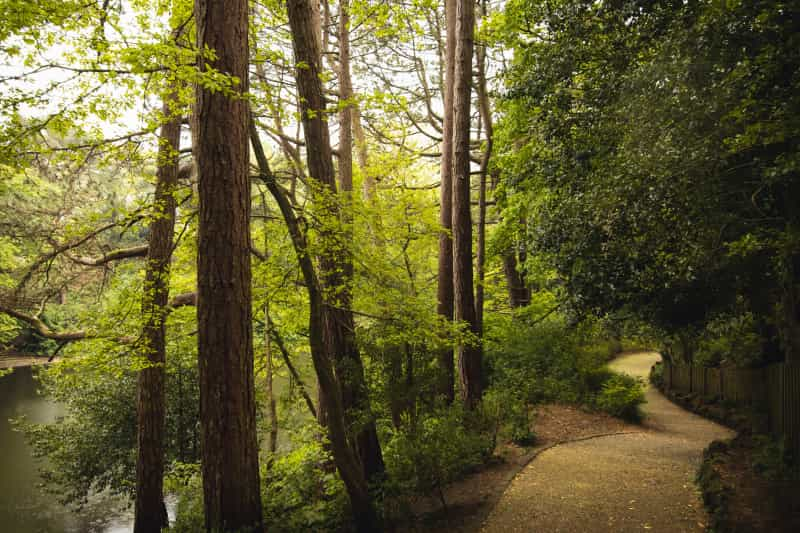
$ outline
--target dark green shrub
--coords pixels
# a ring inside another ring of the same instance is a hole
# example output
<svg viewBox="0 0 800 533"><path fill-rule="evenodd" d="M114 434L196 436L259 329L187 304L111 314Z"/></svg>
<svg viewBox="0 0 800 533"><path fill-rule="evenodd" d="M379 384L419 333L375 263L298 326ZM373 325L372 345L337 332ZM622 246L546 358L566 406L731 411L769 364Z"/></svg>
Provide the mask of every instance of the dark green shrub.
<svg viewBox="0 0 800 533"><path fill-rule="evenodd" d="M496 445L498 437L502 436L521 446L531 446L535 441L535 436L531 428L530 411L529 407L514 390L492 388L485 392L481 406L481 413L486 432L490 435L492 442L492 451Z"/></svg>
<svg viewBox="0 0 800 533"><path fill-rule="evenodd" d="M314 531L342 531L348 522L348 499L342 482L332 465L332 458L319 439L310 438L301 445L284 455L274 457L272 461L263 461L270 466L262 469L262 491L266 531L279 532Z"/></svg>
<svg viewBox="0 0 800 533"><path fill-rule="evenodd" d="M655 386L659 388L663 385L663 380L664 366L661 361L657 361L651 368L649 376L649 381Z"/></svg>
<svg viewBox="0 0 800 533"><path fill-rule="evenodd" d="M454 406L446 409L441 409L417 419L415 424L403 424L403 429L394 431L384 446L383 453L389 479L387 489L390 494L400 496L413 493L430 494L437 494L444 504L443 488L450 483L482 463L491 452L492 445L491 438L487 433L466 428L465 414L460 407Z"/></svg>
<svg viewBox="0 0 800 533"><path fill-rule="evenodd" d="M755 472L766 479L775 481L780 480L796 479L796 473L793 467L793 459L783 439L779 439L766 435L753 435L753 444L752 467Z"/></svg>
<svg viewBox="0 0 800 533"><path fill-rule="evenodd" d="M596 395L601 391L604 384L616 374L606 366L603 366L598 368L593 368L586 370L581 374L582 380L583 392L592 395Z"/></svg>
<svg viewBox="0 0 800 533"><path fill-rule="evenodd" d="M347 531L349 526L348 499L342 482L332 465L330 455L317 438L311 438L287 454L262 461L262 496L265 530L290 533L304 531ZM181 465L179 471L170 476L167 489L178 495L175 524L169 530L175 533L194 533L204 530L202 484L199 472L199 465Z"/></svg>
<svg viewBox="0 0 800 533"><path fill-rule="evenodd" d="M645 402L643 386L640 380L623 374L615 374L604 382L596 400L597 407L613 416L619 417L631 421L641 421L640 405Z"/></svg>

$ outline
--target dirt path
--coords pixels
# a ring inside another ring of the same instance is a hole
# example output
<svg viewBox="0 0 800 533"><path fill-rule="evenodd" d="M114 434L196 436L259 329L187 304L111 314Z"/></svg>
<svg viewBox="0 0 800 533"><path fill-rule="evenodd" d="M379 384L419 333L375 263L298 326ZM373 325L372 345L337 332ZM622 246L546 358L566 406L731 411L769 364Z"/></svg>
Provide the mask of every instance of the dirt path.
<svg viewBox="0 0 800 533"><path fill-rule="evenodd" d="M644 407L646 419L640 433L607 436L563 444L545 451L515 478L480 530L484 533L539 532L612 532L648 530L670 532L703 531L707 520L693 480L703 450L711 440L732 437L731 431L677 407L650 386L646 391L647 403ZM645 378L652 364L661 357L654 353L635 353L620 357L610 365L616 370Z"/></svg>

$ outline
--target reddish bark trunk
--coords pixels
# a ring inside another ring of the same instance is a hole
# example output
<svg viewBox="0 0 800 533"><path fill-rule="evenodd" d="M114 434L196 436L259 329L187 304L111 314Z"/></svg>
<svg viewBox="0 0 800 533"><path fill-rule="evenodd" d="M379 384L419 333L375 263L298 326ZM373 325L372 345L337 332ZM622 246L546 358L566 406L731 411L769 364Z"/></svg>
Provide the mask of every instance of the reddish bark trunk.
<svg viewBox="0 0 800 533"><path fill-rule="evenodd" d="M216 59L199 58L201 73L208 67L238 78L234 96L209 90L198 84L195 109L194 150L199 182L198 279L198 353L200 378L202 461L206 530L227 531L259 529L262 523L255 414L251 306L249 141L247 100L236 96L248 90L248 2L244 0L195 0L198 48L215 50Z"/></svg>
<svg viewBox="0 0 800 533"><path fill-rule="evenodd" d="M474 32L474 5L472 0L458 0L456 31L457 36L453 97L454 118L453 123L453 203L452 207L453 255L454 316L456 320L466 322L471 332L478 335L473 288L472 232L470 201L470 108L472 63ZM459 372L462 400L468 409L475 408L482 395L482 348L473 342L462 344L458 350Z"/></svg>

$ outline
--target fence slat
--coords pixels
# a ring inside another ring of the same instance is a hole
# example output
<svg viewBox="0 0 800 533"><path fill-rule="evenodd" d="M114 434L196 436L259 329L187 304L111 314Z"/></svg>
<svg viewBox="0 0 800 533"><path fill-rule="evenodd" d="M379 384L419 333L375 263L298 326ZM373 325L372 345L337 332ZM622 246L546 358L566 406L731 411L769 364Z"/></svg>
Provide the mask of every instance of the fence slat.
<svg viewBox="0 0 800 533"><path fill-rule="evenodd" d="M787 447L795 457L800 458L800 365L774 364L759 369L713 368L706 369L701 366L692 365L672 364L665 360L664 365L665 383L669 389L685 393L692 392L709 397L719 398L744 406L751 406L763 410L767 416L769 432L779 438L783 438Z"/></svg>

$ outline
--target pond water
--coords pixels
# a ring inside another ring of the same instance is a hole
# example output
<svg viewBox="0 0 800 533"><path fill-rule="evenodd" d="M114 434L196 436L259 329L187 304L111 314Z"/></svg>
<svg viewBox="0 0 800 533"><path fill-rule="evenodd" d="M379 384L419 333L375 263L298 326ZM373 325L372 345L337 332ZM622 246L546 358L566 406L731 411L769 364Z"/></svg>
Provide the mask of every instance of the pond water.
<svg viewBox="0 0 800 533"><path fill-rule="evenodd" d="M32 457L31 449L20 432L14 431L8 419L24 415L32 422L50 422L64 412L60 406L37 394L37 385L31 368L23 367L6 376L0 378L0 530L18 533L126 533L132 530L131 510L123 509L106 499L95 498L79 513L72 512L59 503L57 497L42 490L37 468L37 460Z"/></svg>

